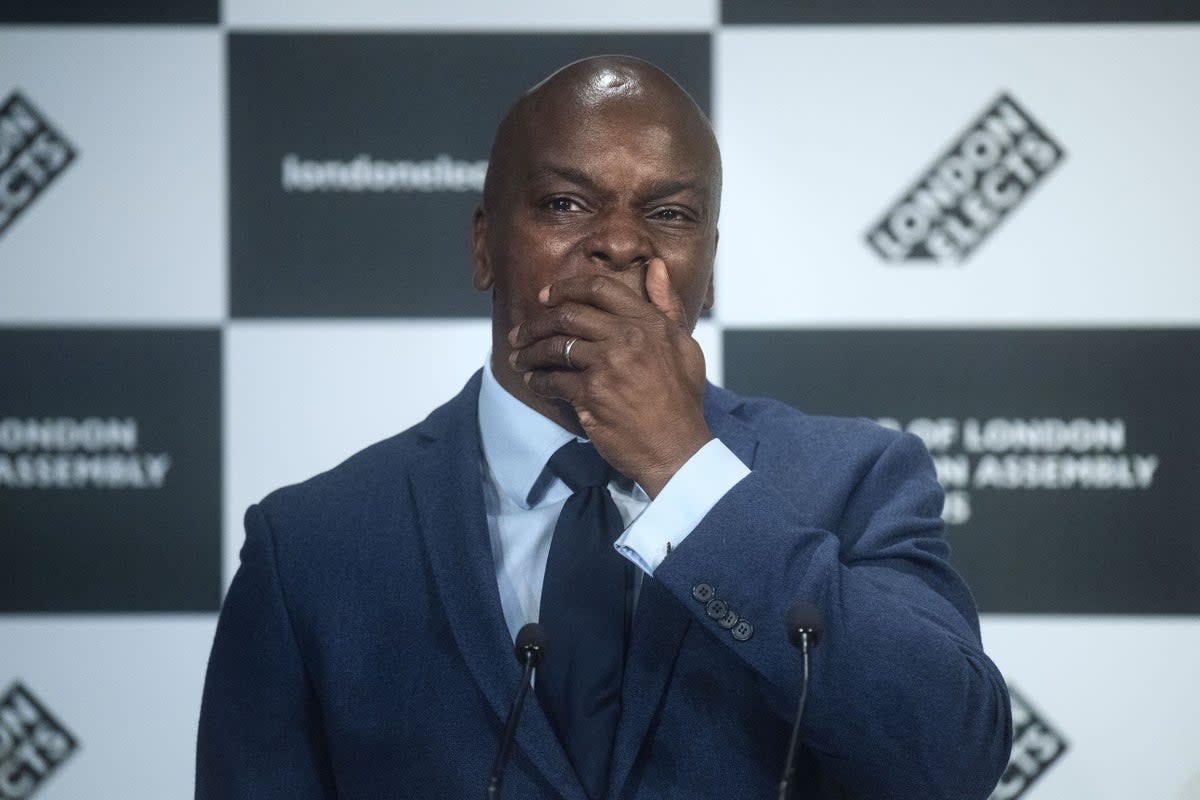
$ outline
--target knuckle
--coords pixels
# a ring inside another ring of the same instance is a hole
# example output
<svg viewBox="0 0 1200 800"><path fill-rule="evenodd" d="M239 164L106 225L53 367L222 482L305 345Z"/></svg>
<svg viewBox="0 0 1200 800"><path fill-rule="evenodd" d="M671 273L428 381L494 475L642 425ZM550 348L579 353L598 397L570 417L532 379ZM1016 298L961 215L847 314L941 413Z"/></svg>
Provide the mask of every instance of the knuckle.
<svg viewBox="0 0 1200 800"><path fill-rule="evenodd" d="M605 278L601 276L594 276L588 280L586 288L588 293L594 296L602 294L605 292L607 286L607 282Z"/></svg>
<svg viewBox="0 0 1200 800"><path fill-rule="evenodd" d="M594 372L587 372L585 376L583 384L584 391L590 396L594 397L602 393L605 383L604 379L599 375Z"/></svg>
<svg viewBox="0 0 1200 800"><path fill-rule="evenodd" d="M618 348L609 348L606 352L606 356L605 363L617 371L621 371L631 363L633 359L633 354L630 349L623 347Z"/></svg>
<svg viewBox="0 0 1200 800"><path fill-rule="evenodd" d="M627 354L623 353L618 353L611 355L606 366L615 374L620 375L625 375L631 372L635 366L633 358Z"/></svg>
<svg viewBox="0 0 1200 800"><path fill-rule="evenodd" d="M578 317L578 309L570 302L559 307L557 311L557 323L562 327L569 327L575 322Z"/></svg>

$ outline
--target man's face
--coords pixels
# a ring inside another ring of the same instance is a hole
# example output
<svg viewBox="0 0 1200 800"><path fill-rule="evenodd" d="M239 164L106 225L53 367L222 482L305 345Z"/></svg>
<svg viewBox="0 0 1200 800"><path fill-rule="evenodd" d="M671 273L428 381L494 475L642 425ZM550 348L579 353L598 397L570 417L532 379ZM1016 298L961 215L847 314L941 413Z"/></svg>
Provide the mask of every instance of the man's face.
<svg viewBox="0 0 1200 800"><path fill-rule="evenodd" d="M579 274L601 272L623 281L645 298L645 270L651 258L663 258L673 287L682 300L690 330L702 309L712 306L712 279L720 185L716 152L698 131L699 120L674 110L657 108L646 100L625 100L587 104L547 103L523 121L496 203L477 219L475 231L475 284L479 289L495 288L495 329L505 332L540 309L536 295L545 285Z"/></svg>

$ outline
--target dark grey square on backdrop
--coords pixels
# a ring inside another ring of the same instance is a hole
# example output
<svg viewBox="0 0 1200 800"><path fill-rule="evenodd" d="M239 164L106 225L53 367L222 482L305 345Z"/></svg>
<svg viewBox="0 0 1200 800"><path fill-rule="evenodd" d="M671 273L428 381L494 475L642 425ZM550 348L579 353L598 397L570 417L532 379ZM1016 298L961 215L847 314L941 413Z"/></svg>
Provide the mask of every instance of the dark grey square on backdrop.
<svg viewBox="0 0 1200 800"><path fill-rule="evenodd" d="M1106 3L1093 0L931 0L925 2L906 2L902 0L867 0L863 2L840 2L832 0L722 0L722 21L726 24L826 24L963 23L1018 23L1163 22L1200 20L1200 3L1196 0L1112 0Z"/></svg>
<svg viewBox="0 0 1200 800"><path fill-rule="evenodd" d="M105 612L214 611L219 608L221 584L221 338L218 330L0 329L0 360L5 372L0 395L0 612Z"/></svg>
<svg viewBox="0 0 1200 800"><path fill-rule="evenodd" d="M230 287L234 317L485 317L490 315L489 297L471 288L470 220L480 194L462 175L481 175L498 121L521 92L561 65L595 53L622 53L645 57L670 72L708 111L711 89L709 34L233 34L229 38ZM379 182L374 176L417 175L418 183Z"/></svg>
<svg viewBox="0 0 1200 800"><path fill-rule="evenodd" d="M808 413L895 419L904 427L918 418L962 421L958 446L940 450L926 439L934 455L966 455L966 420L1000 420L1007 428L1013 420L1101 421L1098 432L1123 426L1123 448L1074 449L1094 440L1091 436L1060 438L1073 445L1057 451L1014 446L997 459L1087 457L1157 459L1152 482L1142 488L1067 485L1050 488L999 488L993 483L975 483L975 472L966 488L970 517L947 528L955 565L965 574L983 612L1062 613L1196 614L1200 610L1200 402L1200 329L1086 330L971 330L735 330L724 333L725 385L738 392L776 397ZM971 456L974 470L987 454L977 448Z"/></svg>
<svg viewBox="0 0 1200 800"><path fill-rule="evenodd" d="M94 0L7 0L0 4L0 23L165 23L178 24L201 23L214 24L218 22L219 0L122 0L118 2L98 2Z"/></svg>

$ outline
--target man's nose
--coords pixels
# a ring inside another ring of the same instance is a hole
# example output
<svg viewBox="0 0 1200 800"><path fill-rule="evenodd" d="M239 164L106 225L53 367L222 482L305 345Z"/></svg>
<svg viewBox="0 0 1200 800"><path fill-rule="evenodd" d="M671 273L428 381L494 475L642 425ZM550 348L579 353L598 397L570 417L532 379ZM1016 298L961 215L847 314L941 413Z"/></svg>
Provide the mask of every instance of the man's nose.
<svg viewBox="0 0 1200 800"><path fill-rule="evenodd" d="M613 211L600 216L585 245L589 260L598 266L617 271L644 266L654 255L652 245L640 214Z"/></svg>

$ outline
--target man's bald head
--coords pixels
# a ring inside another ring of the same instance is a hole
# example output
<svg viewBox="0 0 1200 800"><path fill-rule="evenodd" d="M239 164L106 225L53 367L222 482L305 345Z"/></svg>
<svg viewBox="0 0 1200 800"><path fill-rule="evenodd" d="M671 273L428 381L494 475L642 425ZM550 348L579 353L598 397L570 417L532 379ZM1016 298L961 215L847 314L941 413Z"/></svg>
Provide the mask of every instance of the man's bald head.
<svg viewBox="0 0 1200 800"><path fill-rule="evenodd" d="M483 206L491 213L502 203L513 171L524 167L529 158L528 147L548 126L578 124L584 125L598 114L619 113L650 123L666 125L679 136L701 145L698 149L706 163L695 166L708 172L713 190L714 209L719 208L721 173L720 153L711 124L694 99L667 73L645 60L623 55L602 55L583 59L564 66L525 92L510 109L498 127L491 153L484 187Z"/></svg>

